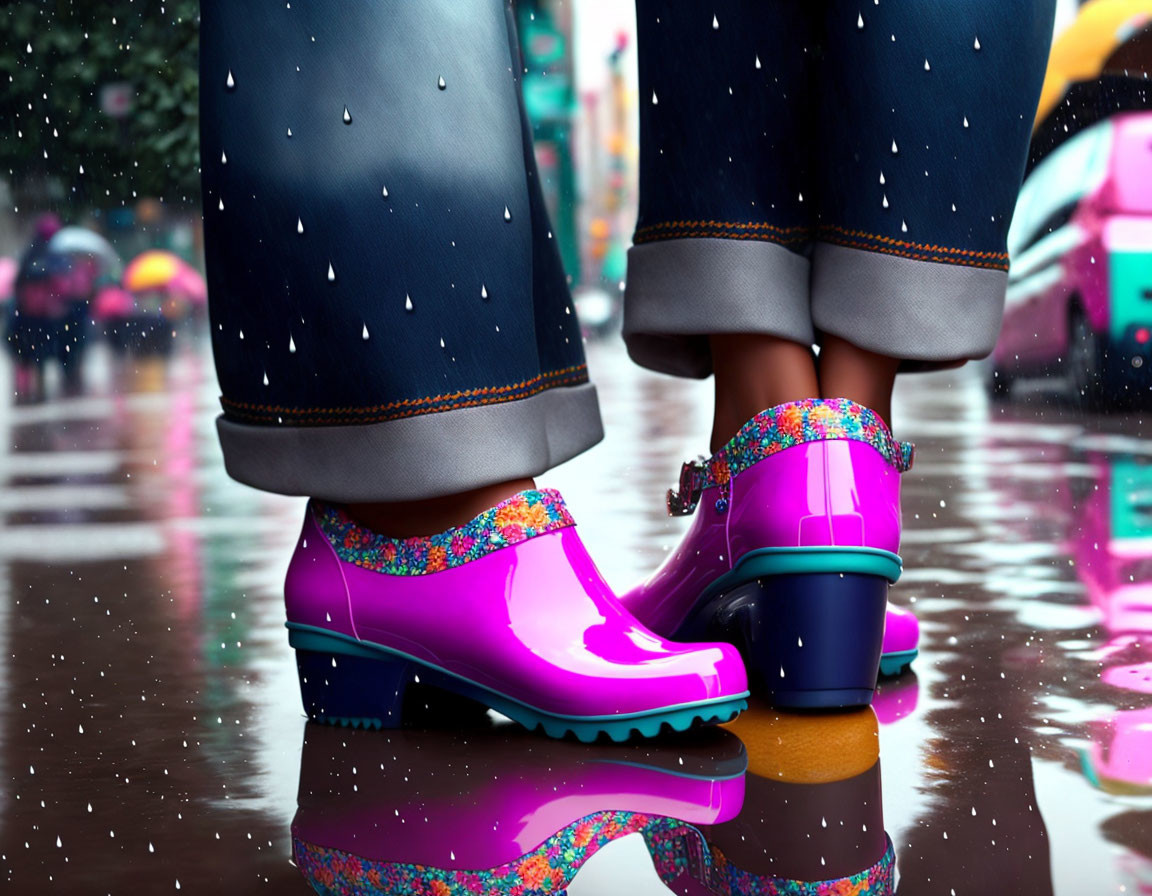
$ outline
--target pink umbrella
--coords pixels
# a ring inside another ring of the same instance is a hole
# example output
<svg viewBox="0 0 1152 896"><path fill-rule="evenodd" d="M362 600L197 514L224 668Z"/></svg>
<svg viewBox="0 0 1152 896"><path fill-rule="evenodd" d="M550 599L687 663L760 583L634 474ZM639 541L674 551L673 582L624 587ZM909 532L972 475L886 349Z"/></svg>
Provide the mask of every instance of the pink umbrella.
<svg viewBox="0 0 1152 896"><path fill-rule="evenodd" d="M204 304L207 300L207 290L205 280L197 271L187 264L183 264L167 285L168 291L180 294L193 304Z"/></svg>
<svg viewBox="0 0 1152 896"><path fill-rule="evenodd" d="M18 272L18 264L15 259L6 256L0 258L0 302L5 302L12 298L15 280Z"/></svg>
<svg viewBox="0 0 1152 896"><path fill-rule="evenodd" d="M123 319L131 316L135 309L135 301L133 295L128 291L118 286L110 285L99 290L92 303L92 315L95 320Z"/></svg>

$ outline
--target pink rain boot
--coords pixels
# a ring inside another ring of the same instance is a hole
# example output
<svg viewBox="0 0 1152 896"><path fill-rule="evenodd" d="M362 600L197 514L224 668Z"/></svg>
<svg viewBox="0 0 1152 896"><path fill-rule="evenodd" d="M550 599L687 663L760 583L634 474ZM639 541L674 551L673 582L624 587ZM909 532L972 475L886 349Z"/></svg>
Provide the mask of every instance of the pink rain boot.
<svg viewBox="0 0 1152 896"><path fill-rule="evenodd" d="M290 644L296 649L304 707L313 720L352 726L395 727L400 724L406 689L416 681L468 698L555 738L570 732L587 742L605 733L614 740L656 735L664 724L675 730L733 718L746 704L747 680L739 654L728 644L675 644L642 627L614 596L589 557L559 494L551 489L519 493L461 527L437 535L396 540L362 529L338 507L311 502L288 574L286 600Z"/></svg>
<svg viewBox="0 0 1152 896"><path fill-rule="evenodd" d="M875 686L884 636L888 585L901 573L899 477L912 463L912 445L897 443L876 413L848 399L811 399L777 406L759 414L710 459L683 466L679 492L669 492L670 514L698 514L680 546L652 576L621 599L651 629L679 641L725 640L741 648L753 685L780 707L843 707L869 704ZM916 621L910 614L888 614L896 668L909 664L916 650Z"/></svg>
<svg viewBox="0 0 1152 896"><path fill-rule="evenodd" d="M516 730L469 732L404 731L391 733L383 750L380 738L308 725L303 748L297 813L291 827L295 863L316 892L323 894L517 894L535 896L563 893L580 869L603 845L639 832L655 857L675 853L706 861L706 846L696 826L727 822L741 813L748 754L737 736L716 728L664 743L627 746L542 742Z"/></svg>

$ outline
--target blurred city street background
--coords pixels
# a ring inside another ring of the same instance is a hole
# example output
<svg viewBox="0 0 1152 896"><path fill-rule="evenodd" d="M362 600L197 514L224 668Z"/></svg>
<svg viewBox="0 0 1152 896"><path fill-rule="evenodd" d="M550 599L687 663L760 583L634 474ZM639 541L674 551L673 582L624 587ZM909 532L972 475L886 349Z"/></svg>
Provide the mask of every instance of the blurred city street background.
<svg viewBox="0 0 1152 896"><path fill-rule="evenodd" d="M250 490L225 476L213 423L220 407L207 334L195 137L196 3L94 5L92 14L18 1L0 10L0 122L0 311L14 333L22 301L51 327L20 335L0 367L0 893L309 893L309 884L290 860L298 794L331 784L309 778L307 732L283 621L282 582L305 502ZM894 432L917 445L915 468L904 477L904 573L891 598L919 615L922 653L908 674L883 681L865 727L878 727L882 798L848 805L844 755L800 774L770 750L784 724L763 707L742 730L749 770L742 811L708 836L750 842L788 868L792 837L820 843L815 881L864 868L853 826L886 830L896 853L899 894L1152 894L1152 220L1152 110L1147 101L1152 3L1060 3L1057 35L1079 35L1054 56L1016 224L1006 333L991 361L898 383ZM628 361L617 329L636 196L635 27L630 3L540 0L517 4L528 72L523 81L555 228L573 284L607 428L605 442L542 479L565 493L590 551L613 586L622 590L650 573L688 524L665 515L664 498L683 461L707 451L712 385L649 374ZM435 774L435 742L388 732L323 734L388 774L362 824L432 812L412 777ZM571 894L730 892L668 888L638 834L607 847L576 875ZM24 263L47 212L63 224ZM793 720L813 742L831 739L819 718ZM576 777L542 745L542 763L566 781ZM840 753L876 750L866 731ZM786 799L766 790L776 777L796 787ZM1090 20L1093 6L1112 7L1108 19ZM671 743L671 766L691 747Z"/></svg>

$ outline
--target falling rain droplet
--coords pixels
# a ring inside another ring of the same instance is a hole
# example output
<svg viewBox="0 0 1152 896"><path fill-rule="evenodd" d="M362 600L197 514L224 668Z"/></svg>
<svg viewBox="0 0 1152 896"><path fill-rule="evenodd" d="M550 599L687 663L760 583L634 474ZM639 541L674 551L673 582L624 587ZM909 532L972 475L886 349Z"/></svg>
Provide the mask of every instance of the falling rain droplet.
<svg viewBox="0 0 1152 896"><path fill-rule="evenodd" d="M804 200L802 193L798 193L798 201L802 203Z"/></svg>
<svg viewBox="0 0 1152 896"><path fill-rule="evenodd" d="M508 206L505 205L503 215L505 222L510 222L512 219L512 215Z"/></svg>
<svg viewBox="0 0 1152 896"><path fill-rule="evenodd" d="M712 24L713 30L719 30L720 24L719 26L718 18L714 15Z"/></svg>
<svg viewBox="0 0 1152 896"><path fill-rule="evenodd" d="M84 174L84 167L81 163L79 166L79 172L80 174Z"/></svg>
<svg viewBox="0 0 1152 896"><path fill-rule="evenodd" d="M981 45L979 40L977 36L974 40L974 49L978 51L981 49Z"/></svg>
<svg viewBox="0 0 1152 896"><path fill-rule="evenodd" d="M227 74L226 81L226 87L229 89L235 89L235 79L230 69Z"/></svg>
<svg viewBox="0 0 1152 896"><path fill-rule="evenodd" d="M655 90L652 91L652 97L651 101L653 105L658 105L658 98Z"/></svg>
<svg viewBox="0 0 1152 896"><path fill-rule="evenodd" d="M351 124L352 118L349 111L347 106L345 105L342 118L344 123L347 125Z"/></svg>
<svg viewBox="0 0 1152 896"><path fill-rule="evenodd" d="M886 194L884 194L882 200L882 208L889 208L889 202L887 198Z"/></svg>
<svg viewBox="0 0 1152 896"><path fill-rule="evenodd" d="M862 30L865 26L864 19L863 21L862 13L859 13L858 16L857 26L858 30Z"/></svg>
<svg viewBox="0 0 1152 896"><path fill-rule="evenodd" d="M486 288L486 285L482 284L481 291L480 295L482 299L488 299L488 292Z"/></svg>
<svg viewBox="0 0 1152 896"><path fill-rule="evenodd" d="M761 61L758 55L756 55L755 60L755 68L757 69L761 69L762 67Z"/></svg>
<svg viewBox="0 0 1152 896"><path fill-rule="evenodd" d="M243 330L239 330L239 339L242 340L245 338Z"/></svg>
<svg viewBox="0 0 1152 896"><path fill-rule="evenodd" d="M908 227L906 221L902 221L902 232L908 232Z"/></svg>
<svg viewBox="0 0 1152 896"><path fill-rule="evenodd" d="M413 312L414 308L410 295L406 294L405 305L405 310L409 312Z"/></svg>
<svg viewBox="0 0 1152 896"><path fill-rule="evenodd" d="M881 170L879 177L879 182L882 186L886 183L886 179L884 174Z"/></svg>
<svg viewBox="0 0 1152 896"><path fill-rule="evenodd" d="M954 212L958 211L957 210L956 205L953 203L951 206L951 210Z"/></svg>
<svg viewBox="0 0 1152 896"><path fill-rule="evenodd" d="M438 88L442 91L446 89L446 83L443 77L441 75L438 79Z"/></svg>
<svg viewBox="0 0 1152 896"><path fill-rule="evenodd" d="M362 329L362 339L366 341L370 338L368 329L365 323Z"/></svg>
<svg viewBox="0 0 1152 896"><path fill-rule="evenodd" d="M290 353L294 353L297 351L293 336L290 334L288 349Z"/></svg>
<svg viewBox="0 0 1152 896"><path fill-rule="evenodd" d="M302 221L302 219L298 217L297 230L297 234L304 234L304 227Z"/></svg>
<svg viewBox="0 0 1152 896"><path fill-rule="evenodd" d="M386 199L390 196L386 186L382 186L381 196Z"/></svg>
<svg viewBox="0 0 1152 896"><path fill-rule="evenodd" d="M335 282L336 277L332 263L330 261L328 268L327 278L329 282Z"/></svg>
<svg viewBox="0 0 1152 896"><path fill-rule="evenodd" d="M896 141L893 139L891 147L891 151L894 155L898 153L898 149Z"/></svg>
<svg viewBox="0 0 1152 896"><path fill-rule="evenodd" d="M286 133L288 138L289 138L293 137L292 130L289 126Z"/></svg>
<svg viewBox="0 0 1152 896"><path fill-rule="evenodd" d="M221 211L225 210L224 209L224 204L222 198L219 201L218 205L218 209Z"/></svg>
<svg viewBox="0 0 1152 896"><path fill-rule="evenodd" d="M968 117L964 117L963 122L963 127L965 128L969 128L969 122L967 118Z"/></svg>
<svg viewBox="0 0 1152 896"><path fill-rule="evenodd" d="M442 336L440 339L440 347L442 348L446 348L445 342Z"/></svg>
<svg viewBox="0 0 1152 896"><path fill-rule="evenodd" d="M221 157L221 161L222 165L227 163L227 158L226 153L222 151Z"/></svg>
<svg viewBox="0 0 1152 896"><path fill-rule="evenodd" d="M268 384L269 386L269 380L266 372L265 370L263 377L263 385L267 386Z"/></svg>
<svg viewBox="0 0 1152 896"><path fill-rule="evenodd" d="M931 67L929 61L925 58L924 65L924 70L926 71L930 71Z"/></svg>

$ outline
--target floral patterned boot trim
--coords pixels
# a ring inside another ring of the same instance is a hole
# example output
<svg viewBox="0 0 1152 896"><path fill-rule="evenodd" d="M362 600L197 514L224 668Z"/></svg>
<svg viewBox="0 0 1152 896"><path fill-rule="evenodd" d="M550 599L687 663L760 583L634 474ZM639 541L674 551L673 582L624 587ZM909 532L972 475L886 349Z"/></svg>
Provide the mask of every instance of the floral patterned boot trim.
<svg viewBox="0 0 1152 896"><path fill-rule="evenodd" d="M355 523L341 507L313 501L317 522L339 557L346 562L377 572L392 575L424 575L463 565L505 547L519 543L536 536L575 525L559 493L551 489L524 491L483 512L466 524L435 535L396 539L377 534Z"/></svg>
<svg viewBox="0 0 1152 896"><path fill-rule="evenodd" d="M894 891L895 854L890 840L885 854L872 866L849 877L812 882L756 875L738 868L730 863L720 850L713 848L713 854L717 873L727 880L731 896L890 896Z"/></svg>
<svg viewBox="0 0 1152 896"><path fill-rule="evenodd" d="M314 891L322 896L417 894L432 896L547 896L563 893L584 863L605 844L638 831L647 839L658 837L661 831L684 827L680 820L623 811L603 811L578 820L555 834L530 853L492 869L475 871L442 869L412 863L380 862L357 857L341 850L308 843L298 838L293 839L293 859Z"/></svg>
<svg viewBox="0 0 1152 896"><path fill-rule="evenodd" d="M693 513L703 489L726 484L734 477L767 457L794 446L823 440L853 440L872 445L896 471L903 472L911 468L914 456L914 445L896 441L885 423L874 411L847 398L807 399L780 405L761 412L744 425L732 440L709 458L686 463L682 467L678 491L670 490L668 494L668 510L671 515L686 515Z"/></svg>

